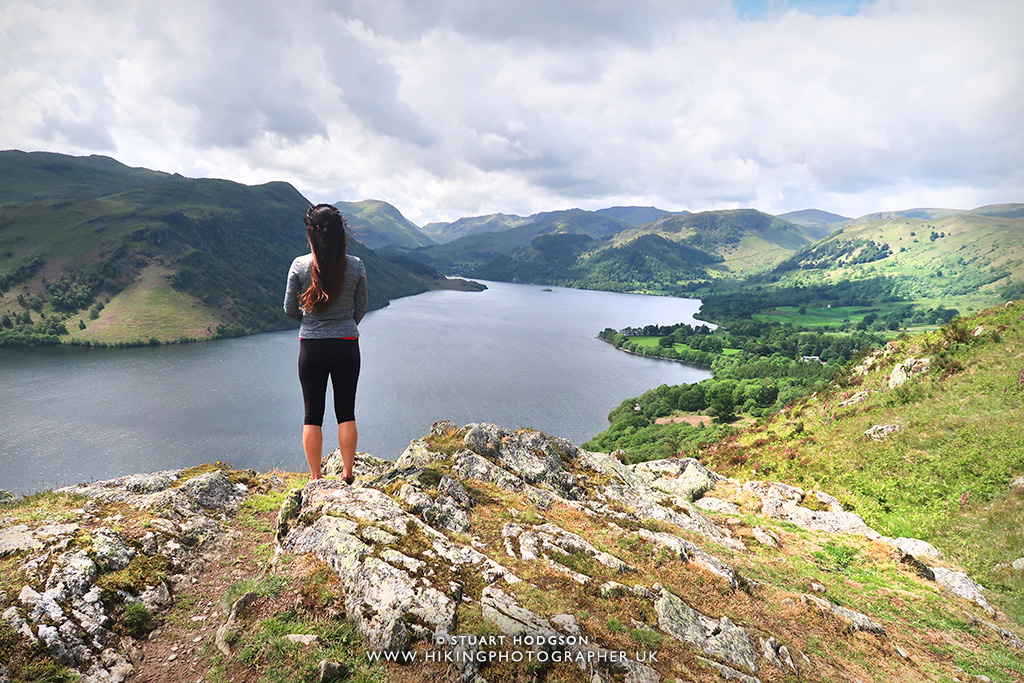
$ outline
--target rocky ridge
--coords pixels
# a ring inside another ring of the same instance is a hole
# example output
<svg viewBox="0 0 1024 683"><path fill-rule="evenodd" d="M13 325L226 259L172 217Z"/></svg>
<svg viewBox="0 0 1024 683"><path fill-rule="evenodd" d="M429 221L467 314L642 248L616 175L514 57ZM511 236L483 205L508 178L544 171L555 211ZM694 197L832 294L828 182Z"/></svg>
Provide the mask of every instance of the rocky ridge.
<svg viewBox="0 0 1024 683"><path fill-rule="evenodd" d="M805 491L779 482L727 480L693 459L678 458L626 466L614 455L588 452L561 438L484 423L461 426L442 420L393 463L359 454L354 487L328 477L282 493L270 571L281 571L297 557L317 558L340 583L345 615L354 621L365 652L416 658L419 668L384 665L388 679L485 681L534 680L641 683L667 680L750 681L869 679L875 666L908 680L970 680L906 628L915 611L879 606L879 601L935 604L973 625L974 638L994 640L1013 652L1024 653L1021 635L985 599L985 590L923 540L883 537L824 491ZM124 653L132 637L122 628L129 605L142 604L155 615L170 607L178 586L217 542L223 523L253 490L283 489L280 478L215 469L205 473L173 471L86 484L59 490L82 504L63 523L6 525L0 534L0 553L16 559L22 591L5 597L3 617L24 642L43 647L56 662L81 671L88 682L128 680L134 669ZM864 602L876 610L855 609L837 588L851 578L831 568L819 580L794 580L782 569L828 549L853 547L885 570L898 588ZM234 638L259 595L249 592L237 599L216 646L232 657ZM831 638L872 666L839 661L819 644ZM322 661L321 677L341 676L331 661ZM121 524L134 510L142 513L143 526ZM337 456L325 460L325 473L338 468ZM110 579L133 574L135 586Z"/></svg>

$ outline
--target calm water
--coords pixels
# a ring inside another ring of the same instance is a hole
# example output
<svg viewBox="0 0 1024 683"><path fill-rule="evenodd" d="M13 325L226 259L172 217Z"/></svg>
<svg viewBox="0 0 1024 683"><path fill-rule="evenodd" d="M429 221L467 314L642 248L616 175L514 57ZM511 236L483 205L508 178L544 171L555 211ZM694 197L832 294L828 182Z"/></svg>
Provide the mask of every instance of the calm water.
<svg viewBox="0 0 1024 683"><path fill-rule="evenodd" d="M360 327L363 365L357 401L359 449L390 460L400 455L411 439L425 435L434 421L448 418L460 425L487 420L508 427L531 427L581 443L606 427L606 414L623 400L659 385L699 381L711 375L708 371L673 362L631 356L593 338L603 328L693 321L699 301L562 289L544 293L539 286L490 283L486 292L432 292L393 301L388 308L368 314ZM0 349L0 487L21 494L54 486L223 460L238 468L304 470L301 446L302 401L296 373L297 334L287 331L216 342L121 350L72 348ZM325 428L325 446L331 446L331 428ZM332 424L330 401L325 425Z"/></svg>

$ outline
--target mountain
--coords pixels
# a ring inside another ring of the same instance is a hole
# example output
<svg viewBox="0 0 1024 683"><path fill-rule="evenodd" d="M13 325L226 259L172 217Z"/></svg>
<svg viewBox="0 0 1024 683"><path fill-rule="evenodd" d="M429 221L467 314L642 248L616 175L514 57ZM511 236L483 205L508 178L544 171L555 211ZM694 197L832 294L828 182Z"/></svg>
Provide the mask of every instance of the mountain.
<svg viewBox="0 0 1024 683"><path fill-rule="evenodd" d="M825 239L805 247L774 267L774 273L784 280L800 280L806 283L858 279L883 274L899 283L898 292L907 299L969 298L978 301L1011 298L1024 286L1024 204L983 206L973 210L929 210L936 218L915 217L919 210L873 214L856 219Z"/></svg>
<svg viewBox="0 0 1024 683"><path fill-rule="evenodd" d="M652 207L622 206L616 206L598 210L597 213L607 215L624 221L634 226L639 226L657 220L670 212ZM685 215L690 212L678 212Z"/></svg>
<svg viewBox="0 0 1024 683"><path fill-rule="evenodd" d="M981 206L969 212L976 215L989 216L995 216L1009 218L1024 218L1024 204L1018 203L1013 203L1009 204L1000 204Z"/></svg>
<svg viewBox="0 0 1024 683"><path fill-rule="evenodd" d="M490 232L502 232L531 222L533 218L525 218L520 216L499 213L489 215L461 218L453 222L441 223L432 223L425 226L420 230L439 244L444 244L469 235Z"/></svg>
<svg viewBox="0 0 1024 683"><path fill-rule="evenodd" d="M539 213L532 217L533 221L499 232L487 232L470 234L447 243L414 250L407 255L428 264L445 273L466 273L501 256L507 256L516 249L528 245L533 238L539 235L556 234L567 234L584 235L597 239L606 238L630 228L630 224L620 219L594 212L577 209L563 211Z"/></svg>
<svg viewBox="0 0 1024 683"><path fill-rule="evenodd" d="M165 341L255 332L292 326L281 310L284 282L290 260L308 250L301 218L310 203L290 185L278 182L252 187L224 180L198 179L128 167L107 157L76 157L40 152L0 151L0 343L56 342L107 343L154 340ZM428 284L354 241L350 252L363 258L374 286L370 288L370 308L384 307L389 299L426 291Z"/></svg>
<svg viewBox="0 0 1024 683"><path fill-rule="evenodd" d="M385 247L395 247L409 249L431 245L435 242L407 219L391 204L377 200L364 200L359 202L338 201L334 203L345 218L355 238L370 248L376 250Z"/></svg>
<svg viewBox="0 0 1024 683"><path fill-rule="evenodd" d="M624 242L642 234L658 234L670 240L682 242L724 258L725 273L733 276L761 270L783 259L816 239L816 231L753 209L704 211L696 214L669 214L656 221L622 233L616 237L616 242Z"/></svg>
<svg viewBox="0 0 1024 683"><path fill-rule="evenodd" d="M963 210L938 208L917 208L905 210L876 212L859 217L853 220L858 223L907 218L925 220L931 220L949 217L963 212Z"/></svg>
<svg viewBox="0 0 1024 683"><path fill-rule="evenodd" d="M670 292L687 283L711 278L730 277L765 270L813 241L808 229L751 209L741 210L664 214L652 222L624 229L584 232L589 239L534 235L526 230L542 221L502 234L530 239L526 244L504 245L505 251L482 263L470 264L463 272L482 279L508 280L620 291ZM454 251L468 242L457 241L444 246ZM484 257L497 251L480 249L475 255ZM435 261L435 266L443 270L445 266Z"/></svg>
<svg viewBox="0 0 1024 683"><path fill-rule="evenodd" d="M671 241L655 234L642 235L631 241L617 246L610 246L588 235L576 234L547 234L535 237L528 245L468 271L470 277L503 281L517 281L611 291L658 291L663 283L708 278L708 267L721 261L721 257L714 256L689 245Z"/></svg>
<svg viewBox="0 0 1024 683"><path fill-rule="evenodd" d="M526 217L499 213L487 215L461 218L453 222L431 223L420 229L439 243L447 243L469 235L487 232L500 232L538 221L542 221L551 216L551 213L541 213ZM634 227L655 220L668 212L652 207L618 206L598 210L593 213L620 220Z"/></svg>
<svg viewBox="0 0 1024 683"><path fill-rule="evenodd" d="M832 213L816 209L806 209L777 215L776 217L804 227L810 228L833 225L833 224L851 220L851 219Z"/></svg>

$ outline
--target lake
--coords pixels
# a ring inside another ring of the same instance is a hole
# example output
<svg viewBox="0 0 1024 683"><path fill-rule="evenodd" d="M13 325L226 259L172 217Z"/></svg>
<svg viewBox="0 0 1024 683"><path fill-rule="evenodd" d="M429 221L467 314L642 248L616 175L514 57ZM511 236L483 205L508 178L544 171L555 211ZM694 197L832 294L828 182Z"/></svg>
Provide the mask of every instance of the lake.
<svg viewBox="0 0 1024 683"><path fill-rule="evenodd" d="M629 355L594 337L601 329L695 321L699 300L635 295L489 282L485 292L436 291L392 301L387 308L369 313L360 325L362 365L356 408L360 451L394 460L413 439L425 435L434 421L448 418L460 425L485 421L508 427L531 427L581 443L607 427L607 413L625 399L660 385L701 381L711 372L676 362ZM292 330L212 342L127 349L93 349L73 347L0 348L0 487L20 494L77 482L224 461L237 468L305 470L301 444L302 404L297 375L297 332ZM325 425L325 454L335 447L330 398Z"/></svg>

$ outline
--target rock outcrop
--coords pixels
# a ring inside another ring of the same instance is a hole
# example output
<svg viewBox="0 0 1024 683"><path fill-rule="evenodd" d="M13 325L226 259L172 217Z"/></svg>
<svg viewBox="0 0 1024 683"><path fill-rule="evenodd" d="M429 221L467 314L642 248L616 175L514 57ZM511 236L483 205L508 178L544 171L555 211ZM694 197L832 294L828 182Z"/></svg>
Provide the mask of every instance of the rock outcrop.
<svg viewBox="0 0 1024 683"><path fill-rule="evenodd" d="M636 548L642 548L641 563L655 556L676 563L719 596L742 590L755 597L763 588L729 563L728 555L747 546L721 518L738 515L754 495L761 516L824 534L860 536L931 563L939 553L919 540L885 538L827 494L777 483L728 481L691 459L674 459L628 466L608 455L583 451L567 441L530 430L510 430L483 422L458 428L450 422L436 424L428 437L414 441L389 471L367 475L352 488L336 482L312 482L282 511L278 539L283 552L312 553L331 566L343 583L347 613L359 616L359 629L367 647L385 650L428 650L440 642L462 642L480 632L500 633L505 649L515 636L539 636L547 662L576 662L589 680L660 681L665 674L650 662L618 661L610 655L618 648L570 614L548 609L535 597L560 580L563 592L582 591L590 600L625 601L646 618L630 627L676 641L699 662L726 677L754 681L774 670L798 676L807 659L789 645L785 635L743 617L701 607L638 567ZM860 632L886 642L887 630L874 618L818 596L797 593L792 598L849 633ZM463 662L461 680L486 681L486 659L477 648L477 660ZM759 525L750 534L757 544L776 549L783 544L778 533ZM722 486L737 502L703 496ZM953 592L986 607L961 582Z"/></svg>
<svg viewBox="0 0 1024 683"><path fill-rule="evenodd" d="M1000 619L981 586L947 563L937 549L915 538L885 538L827 493L775 482L727 480L693 459L674 459L631 465L533 430L512 430L486 423L465 425L439 422L393 463L358 454L355 485L327 478L285 492L274 529L277 562L296 557L316 558L339 582L346 616L355 622L363 648L369 651L445 655L449 679L479 683L503 680L496 658L529 664L535 675L556 667L577 667L586 681L643 683L677 679L693 669L704 672L700 680L818 680L813 657L787 624L793 620L813 624L830 638L857 638L867 648L906 660L886 619L854 609L816 580L797 587L770 584L771 571L750 572L752 558L768 552L777 564L792 545L852 538L931 591L940 590L963 611ZM60 492L82 497L82 508L74 521L10 525L0 530L0 556L18 554L25 582L2 616L27 642L42 644L56 661L82 672L85 682L124 681L133 674L121 621L130 604L144 605L149 614L158 614L174 602L175 584L220 537L223 522L247 495L256 475L213 470L171 471L69 487ZM215 644L226 656L256 597L249 592L232 606ZM314 648L323 643L314 634L288 634L292 646ZM995 624L990 629L1009 644L1022 642L1013 632ZM339 675L326 660L319 666L325 679ZM337 455L324 461L327 474L338 468ZM131 534L122 523L126 514L136 516ZM767 616L782 609L786 618Z"/></svg>
<svg viewBox="0 0 1024 683"><path fill-rule="evenodd" d="M15 524L0 531L0 555L27 554L18 571L28 580L13 603L1 617L30 644L42 644L55 662L80 672L84 683L114 683L127 680L135 669L125 655L128 645L115 627L131 604L145 607L143 614L157 615L173 603L173 585L189 571L205 549L220 538L220 519L233 512L248 493L246 484L232 480L225 471L215 470L192 476L184 469L66 487L56 492L85 498L76 522L44 524L31 529L27 524ZM137 538L117 529L141 518L150 529Z"/></svg>

